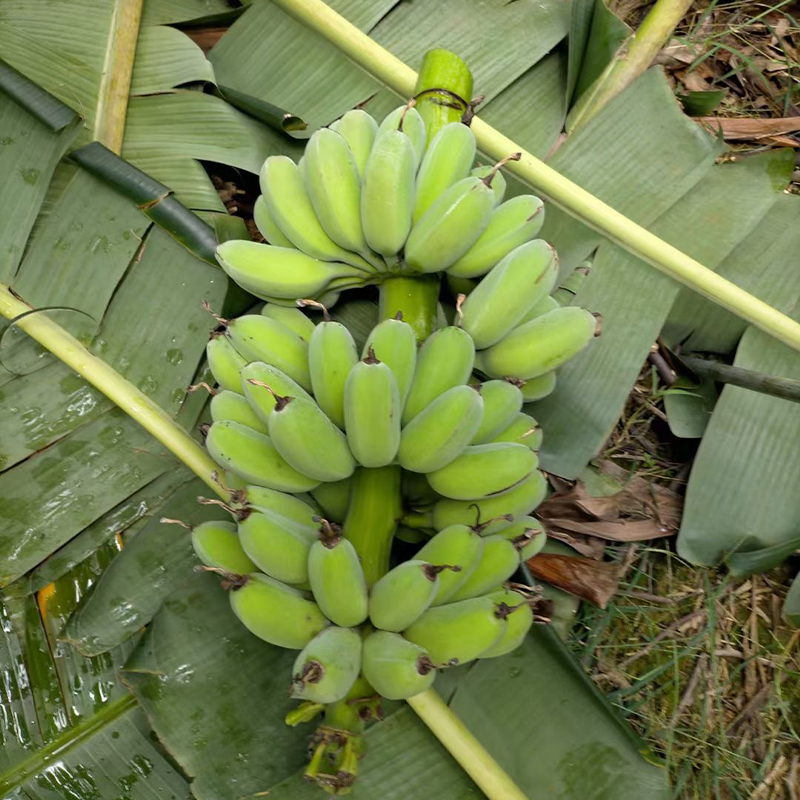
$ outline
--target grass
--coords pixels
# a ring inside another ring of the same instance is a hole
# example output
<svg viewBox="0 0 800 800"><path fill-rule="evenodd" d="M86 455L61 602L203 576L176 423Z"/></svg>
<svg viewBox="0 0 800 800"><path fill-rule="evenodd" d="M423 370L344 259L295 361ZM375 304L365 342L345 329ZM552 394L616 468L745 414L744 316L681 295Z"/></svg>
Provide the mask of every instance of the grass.
<svg viewBox="0 0 800 800"><path fill-rule="evenodd" d="M608 546L606 556L628 566L614 600L603 610L584 604L569 645L602 690L666 764L671 776L674 800L800 800L800 631L788 627L779 616L793 570L789 565L736 582L725 570L699 569L681 560L672 549L672 542L664 540L651 547L643 545ZM684 481L693 446L671 436L664 421L663 400L666 391L659 387L650 369L645 369L604 456L674 489Z"/></svg>

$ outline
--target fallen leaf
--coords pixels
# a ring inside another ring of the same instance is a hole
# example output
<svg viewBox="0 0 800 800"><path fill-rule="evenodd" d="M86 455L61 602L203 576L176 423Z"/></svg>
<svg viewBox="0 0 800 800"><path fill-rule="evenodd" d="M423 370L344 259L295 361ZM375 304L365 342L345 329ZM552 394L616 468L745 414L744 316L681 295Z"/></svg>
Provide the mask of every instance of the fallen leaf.
<svg viewBox="0 0 800 800"><path fill-rule="evenodd" d="M716 134L721 129L723 138L732 140L747 139L757 139L770 136L782 135L800 131L800 117L770 118L738 118L700 117L695 120Z"/></svg>
<svg viewBox="0 0 800 800"><path fill-rule="evenodd" d="M617 590L620 576L620 569L618 565L586 558L546 553L540 553L525 562L533 576L569 593L593 603L601 608L605 608L608 602Z"/></svg>

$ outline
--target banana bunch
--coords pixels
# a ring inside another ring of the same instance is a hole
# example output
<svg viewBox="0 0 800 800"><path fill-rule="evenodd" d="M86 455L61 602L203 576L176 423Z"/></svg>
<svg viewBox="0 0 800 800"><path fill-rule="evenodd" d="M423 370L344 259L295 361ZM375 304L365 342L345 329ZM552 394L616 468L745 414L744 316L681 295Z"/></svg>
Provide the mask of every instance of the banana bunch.
<svg viewBox="0 0 800 800"><path fill-rule="evenodd" d="M476 139L468 126L457 121L443 126L426 146L425 123L411 103L391 112L380 124L363 110L351 110L329 127L318 130L310 138L299 164L284 156L269 156L259 174L261 193L254 207L254 219L267 244L232 239L218 246L215 256L228 275L248 292L277 305L291 306L297 298L312 298L331 308L344 289L380 283L388 277L446 271L456 279L482 277L515 248L534 239L544 221L543 203L529 194L503 202L506 185L500 169L507 159L492 167L475 167Z"/></svg>

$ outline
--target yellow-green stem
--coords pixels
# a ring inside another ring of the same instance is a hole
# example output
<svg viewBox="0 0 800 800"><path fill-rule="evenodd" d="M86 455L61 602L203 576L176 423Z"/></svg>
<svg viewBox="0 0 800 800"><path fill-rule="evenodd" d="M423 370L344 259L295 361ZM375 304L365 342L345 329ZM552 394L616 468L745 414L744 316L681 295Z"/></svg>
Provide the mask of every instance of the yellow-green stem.
<svg viewBox="0 0 800 800"><path fill-rule="evenodd" d="M585 123L613 98L620 93L648 68L672 33L691 5L693 0L657 0L639 27L623 47L623 52L617 54L606 69L572 111L567 122L567 130L571 131Z"/></svg>
<svg viewBox="0 0 800 800"><path fill-rule="evenodd" d="M151 434L222 497L227 499L227 494L211 476L219 468L203 448L162 409L140 390L103 361L94 355L80 342L47 316L46 310L33 312L30 307L15 297L6 285L0 284L0 315L11 320L17 318L14 324L102 392Z"/></svg>
<svg viewBox="0 0 800 800"><path fill-rule="evenodd" d="M101 77L95 114L94 139L100 142L117 154L121 153L129 96L130 86L144 0L114 0L112 18L106 46L105 60Z"/></svg>
<svg viewBox="0 0 800 800"><path fill-rule="evenodd" d="M653 266L793 348L800 351L800 324L740 288L624 216L526 151L516 143L476 117L472 124L480 150L497 161L513 152L522 152L521 160L507 164L507 169L531 185L557 205ZM415 72L326 5L322 0L271 0L337 47L381 82L402 96L413 96L416 79Z"/></svg>
<svg viewBox="0 0 800 800"><path fill-rule="evenodd" d="M445 747L486 796L495 800L529 800L526 796L496 761L483 747L466 726L432 688L406 700L411 707Z"/></svg>
<svg viewBox="0 0 800 800"><path fill-rule="evenodd" d="M437 274L413 277L394 277L386 279L379 287L379 320L394 318L398 313L402 314L402 319L414 329L418 341L422 342L430 336L436 328L438 312L439 278Z"/></svg>
<svg viewBox="0 0 800 800"><path fill-rule="evenodd" d="M370 587L388 571L392 543L398 522L402 514L401 487L401 467L393 465L379 468L358 468L354 474L350 502L343 526L343 534L354 546L360 558L367 583Z"/></svg>
<svg viewBox="0 0 800 800"><path fill-rule="evenodd" d="M417 106L426 126L428 144L442 126L452 122L459 122L466 111L471 98L473 82L472 75L467 66L455 53L441 49L436 49L427 52L424 57L415 88L418 97Z"/></svg>

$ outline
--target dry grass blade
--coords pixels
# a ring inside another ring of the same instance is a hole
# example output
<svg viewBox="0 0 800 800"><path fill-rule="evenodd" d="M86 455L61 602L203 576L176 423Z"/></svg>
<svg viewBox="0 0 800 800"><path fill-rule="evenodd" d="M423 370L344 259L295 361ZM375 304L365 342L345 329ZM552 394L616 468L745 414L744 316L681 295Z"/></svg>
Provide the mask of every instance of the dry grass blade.
<svg viewBox="0 0 800 800"><path fill-rule="evenodd" d="M800 131L800 117L772 118L727 118L710 116L712 117L699 117L695 119L711 132L716 133L720 130L725 140L752 140Z"/></svg>

